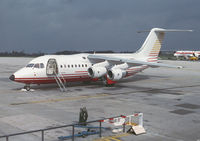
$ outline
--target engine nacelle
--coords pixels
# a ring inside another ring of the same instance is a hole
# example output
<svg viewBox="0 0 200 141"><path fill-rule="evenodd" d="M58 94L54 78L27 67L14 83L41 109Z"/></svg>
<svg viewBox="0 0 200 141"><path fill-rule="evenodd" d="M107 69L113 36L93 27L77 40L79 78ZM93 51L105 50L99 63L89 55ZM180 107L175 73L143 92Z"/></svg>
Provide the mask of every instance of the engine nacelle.
<svg viewBox="0 0 200 141"><path fill-rule="evenodd" d="M98 78L103 76L106 75L107 71L108 70L104 67L91 67L89 68L88 69L88 73L90 77L94 78Z"/></svg>
<svg viewBox="0 0 200 141"><path fill-rule="evenodd" d="M121 69L112 69L108 71L107 75L110 80L117 81L121 79L126 76L126 71Z"/></svg>

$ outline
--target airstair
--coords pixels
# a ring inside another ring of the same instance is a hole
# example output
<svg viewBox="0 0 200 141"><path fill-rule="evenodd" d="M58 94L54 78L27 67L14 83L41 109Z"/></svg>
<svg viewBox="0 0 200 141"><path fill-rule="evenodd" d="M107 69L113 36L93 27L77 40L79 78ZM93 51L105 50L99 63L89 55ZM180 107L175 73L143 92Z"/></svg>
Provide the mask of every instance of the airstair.
<svg viewBox="0 0 200 141"><path fill-rule="evenodd" d="M56 81L57 84L62 92L66 91L66 86L65 88L66 81L61 73L60 74L58 70L58 66L56 60L57 59L52 58L48 60L46 73L47 73L48 76L53 76Z"/></svg>
<svg viewBox="0 0 200 141"><path fill-rule="evenodd" d="M65 92L66 91L66 87L65 86L66 82L62 74L56 74L55 72L54 77L55 81L56 79L57 84L62 92ZM64 83L63 84L63 82L64 82Z"/></svg>

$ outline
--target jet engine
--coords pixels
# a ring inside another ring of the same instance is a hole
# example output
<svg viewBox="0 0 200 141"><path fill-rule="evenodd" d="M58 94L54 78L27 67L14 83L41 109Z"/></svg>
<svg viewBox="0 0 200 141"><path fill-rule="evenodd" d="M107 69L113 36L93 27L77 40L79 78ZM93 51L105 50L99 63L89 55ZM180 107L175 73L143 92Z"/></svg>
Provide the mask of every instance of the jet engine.
<svg viewBox="0 0 200 141"><path fill-rule="evenodd" d="M126 71L121 69L112 69L108 71L107 75L110 80L117 81L121 79L126 76Z"/></svg>
<svg viewBox="0 0 200 141"><path fill-rule="evenodd" d="M88 73L90 77L94 78L98 78L103 76L106 75L107 71L108 70L104 67L91 67L88 69Z"/></svg>
<svg viewBox="0 0 200 141"><path fill-rule="evenodd" d="M105 68L109 66L109 62L107 61L103 61L105 62L101 62L93 65L92 67L88 68L88 73L90 77L94 78L98 78L103 76L107 74L107 69Z"/></svg>

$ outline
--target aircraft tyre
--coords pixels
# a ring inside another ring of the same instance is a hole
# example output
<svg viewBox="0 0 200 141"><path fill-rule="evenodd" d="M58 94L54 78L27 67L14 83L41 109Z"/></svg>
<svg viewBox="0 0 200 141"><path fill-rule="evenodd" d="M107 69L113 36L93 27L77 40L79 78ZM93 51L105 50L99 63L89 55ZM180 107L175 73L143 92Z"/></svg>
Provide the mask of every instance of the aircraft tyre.
<svg viewBox="0 0 200 141"><path fill-rule="evenodd" d="M30 85L25 85L24 88L25 89L28 91L30 91Z"/></svg>
<svg viewBox="0 0 200 141"><path fill-rule="evenodd" d="M113 84L108 84L107 78L106 77L102 77L102 80L103 84L107 87L111 87L115 85Z"/></svg>
<svg viewBox="0 0 200 141"><path fill-rule="evenodd" d="M106 84L106 87L112 87L116 84Z"/></svg>
<svg viewBox="0 0 200 141"><path fill-rule="evenodd" d="M92 82L90 81L84 81L81 83L86 84L90 84Z"/></svg>

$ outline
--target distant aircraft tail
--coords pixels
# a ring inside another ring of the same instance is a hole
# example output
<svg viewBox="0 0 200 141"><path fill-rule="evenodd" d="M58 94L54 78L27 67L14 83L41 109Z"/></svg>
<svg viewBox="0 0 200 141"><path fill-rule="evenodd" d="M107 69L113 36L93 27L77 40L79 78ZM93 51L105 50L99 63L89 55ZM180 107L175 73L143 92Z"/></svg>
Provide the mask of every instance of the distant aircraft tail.
<svg viewBox="0 0 200 141"><path fill-rule="evenodd" d="M150 32L142 46L136 53L136 54L139 58L143 58L144 61L153 62L157 62L158 58L158 55L160 51L163 39L164 39L165 32L176 32L185 31L190 32L193 30L180 30L168 29L170 30L159 28L152 28ZM139 31L142 32L147 32L145 31Z"/></svg>

